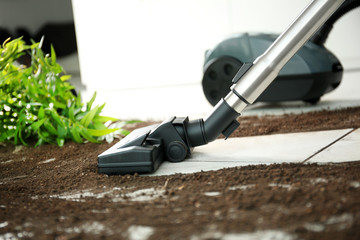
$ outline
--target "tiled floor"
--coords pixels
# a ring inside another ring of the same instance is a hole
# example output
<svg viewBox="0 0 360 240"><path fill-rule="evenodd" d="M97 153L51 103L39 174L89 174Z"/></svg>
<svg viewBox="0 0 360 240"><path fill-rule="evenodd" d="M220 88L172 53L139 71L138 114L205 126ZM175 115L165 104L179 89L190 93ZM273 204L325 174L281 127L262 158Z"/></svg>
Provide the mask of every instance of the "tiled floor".
<svg viewBox="0 0 360 240"><path fill-rule="evenodd" d="M322 163L335 162L360 161L360 129L356 129L332 145L322 151L309 160L309 162L315 162Z"/></svg>
<svg viewBox="0 0 360 240"><path fill-rule="evenodd" d="M174 163L164 162L153 175L167 175L177 173L191 173L201 171L217 170L223 168L259 164L267 164L289 162L300 162L319 163L353 161L360 161L360 129L340 129L338 130L304 133L285 134L238 138L231 138L227 140L217 140L207 145L196 148L190 158L180 163ZM171 116L188 116L192 119L203 117L213 109L204 98L200 84L193 85L167 86L155 88L106 91L98 91L98 102L107 102L105 114L122 118L131 118L163 120ZM287 102L279 104L266 104L262 103L249 106L242 115L278 115L291 113L295 114L326 109L336 109L356 106L360 106L360 71L345 72L341 85L334 91L324 96L317 105L311 105L300 102Z"/></svg>
<svg viewBox="0 0 360 240"><path fill-rule="evenodd" d="M354 161L360 161L360 130L353 131L353 129L344 129L342 130L336 130L312 132L283 134L237 138L230 138L226 140L218 140L205 146L195 148L191 158L179 163L164 162L160 167L153 175L168 175L178 173L190 173L202 171L216 170L231 167L250 165L281 163L333 162Z"/></svg>

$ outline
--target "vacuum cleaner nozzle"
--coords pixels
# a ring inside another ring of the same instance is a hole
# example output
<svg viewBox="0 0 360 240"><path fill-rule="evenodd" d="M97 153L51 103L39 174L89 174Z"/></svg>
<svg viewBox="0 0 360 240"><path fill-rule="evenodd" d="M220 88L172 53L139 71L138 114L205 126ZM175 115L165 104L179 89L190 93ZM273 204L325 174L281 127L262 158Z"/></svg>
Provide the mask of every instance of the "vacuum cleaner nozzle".
<svg viewBox="0 0 360 240"><path fill-rule="evenodd" d="M223 100L214 108L213 113L208 116L205 120L200 119L189 121L188 117L173 117L157 125L136 129L118 143L98 156L98 167L99 173L114 174L143 173L148 173L156 171L159 166L163 161L178 162L183 161L186 157L190 155L193 148L207 143L214 140L222 133L227 137L236 129L239 124L235 119L240 115L235 111Z"/></svg>
<svg viewBox="0 0 360 240"><path fill-rule="evenodd" d="M156 170L163 160L163 147L161 141L155 142L155 140L149 142L148 137L154 125L149 127L141 128L133 131L125 138L98 156L98 169L99 173L114 174L121 174L119 175L135 172L151 172Z"/></svg>

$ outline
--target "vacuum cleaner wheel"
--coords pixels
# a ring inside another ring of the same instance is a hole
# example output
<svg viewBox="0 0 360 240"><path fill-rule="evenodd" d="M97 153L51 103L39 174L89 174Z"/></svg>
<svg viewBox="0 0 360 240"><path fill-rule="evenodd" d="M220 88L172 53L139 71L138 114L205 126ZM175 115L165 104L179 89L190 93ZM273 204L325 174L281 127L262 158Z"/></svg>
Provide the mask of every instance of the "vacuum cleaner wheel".
<svg viewBox="0 0 360 240"><path fill-rule="evenodd" d="M216 105L218 101L228 93L229 93L230 89L229 87L232 85L232 80L235 75L242 65L242 62L235 58L227 56L217 58L210 61L205 68L205 72L203 76L202 84L205 95L207 99L212 105Z"/></svg>

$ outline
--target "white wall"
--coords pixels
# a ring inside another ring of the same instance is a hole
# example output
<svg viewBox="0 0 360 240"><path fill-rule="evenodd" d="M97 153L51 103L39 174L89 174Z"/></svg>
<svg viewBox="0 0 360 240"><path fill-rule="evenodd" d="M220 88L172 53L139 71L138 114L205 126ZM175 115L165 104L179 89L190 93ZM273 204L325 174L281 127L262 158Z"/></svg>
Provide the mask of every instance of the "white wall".
<svg viewBox="0 0 360 240"><path fill-rule="evenodd" d="M308 3L308 0L298 0L294 1L280 0L172 0L72 0L76 28L82 80L90 89L105 89L112 90L170 85L200 83L202 76L203 55L206 49L210 48L218 41L230 34L240 32L272 32L279 33L284 30ZM346 69L360 68L360 8L348 14L337 23L326 44L340 59Z"/></svg>

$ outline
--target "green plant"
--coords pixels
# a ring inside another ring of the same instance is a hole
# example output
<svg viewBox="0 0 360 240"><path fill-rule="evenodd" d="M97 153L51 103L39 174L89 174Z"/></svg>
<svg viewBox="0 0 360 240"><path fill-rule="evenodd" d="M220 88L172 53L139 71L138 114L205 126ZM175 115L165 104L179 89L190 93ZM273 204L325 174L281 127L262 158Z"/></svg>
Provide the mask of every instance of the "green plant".
<svg viewBox="0 0 360 240"><path fill-rule="evenodd" d="M99 142L102 136L113 133L118 133L127 134L127 131L117 128L108 128L110 122L118 121L118 119L101 116L100 114L105 104L93 107L93 103L96 96L96 92L87 104L82 103L80 94L76 96L72 92L73 86L68 83L69 75L64 75L64 70L56 61L56 55L53 47L51 47L51 54L44 54L41 48L41 42L30 45L26 45L23 40L21 38L10 41L8 38L0 48L0 142L7 141L13 141L15 145L21 143L27 146L27 140L31 138L36 138L37 142L35 146L45 143L55 143L61 147L66 140L72 140L76 142L81 143L85 140L92 142ZM26 54L31 55L31 66L26 66L19 64L16 60Z"/></svg>

